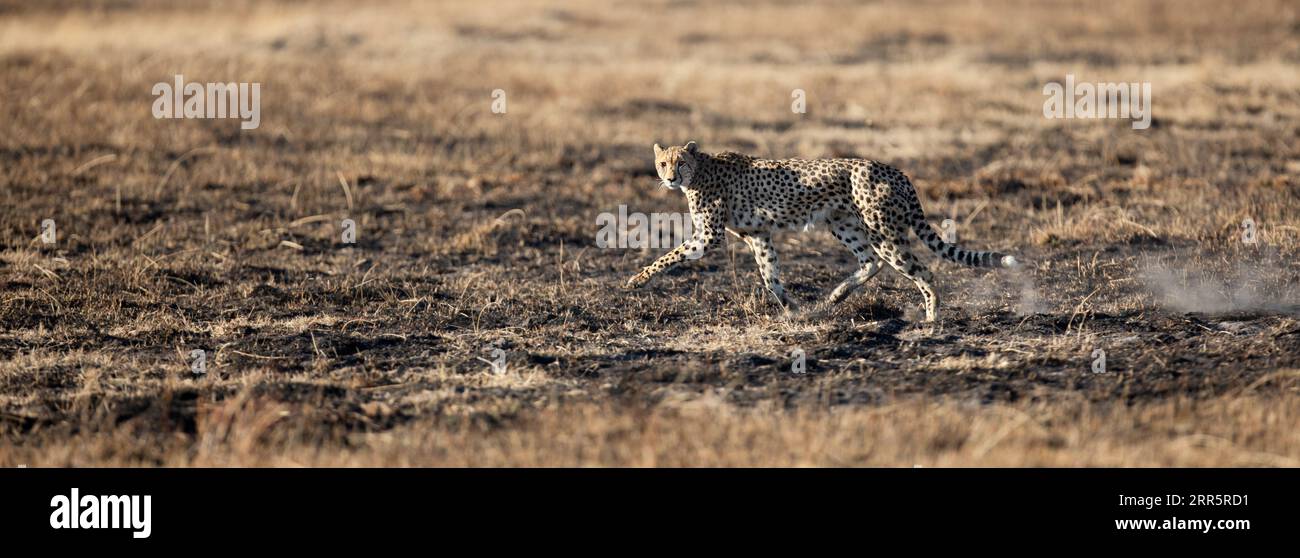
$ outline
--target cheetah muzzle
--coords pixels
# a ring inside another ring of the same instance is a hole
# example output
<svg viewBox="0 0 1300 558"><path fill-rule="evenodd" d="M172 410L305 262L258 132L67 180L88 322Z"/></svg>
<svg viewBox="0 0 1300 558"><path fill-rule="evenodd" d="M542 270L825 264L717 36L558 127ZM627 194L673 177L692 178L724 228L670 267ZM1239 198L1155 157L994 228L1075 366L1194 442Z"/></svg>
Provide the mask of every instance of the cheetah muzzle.
<svg viewBox="0 0 1300 558"><path fill-rule="evenodd" d="M686 193L693 226L692 237L652 263L627 282L627 288L640 288L658 274L690 259L697 259L720 242L728 229L744 239L753 253L765 287L788 312L795 305L780 283L778 262L771 238L774 230L825 221L833 235L851 251L858 260L858 269L831 291L825 302L835 305L867 282L886 264L912 281L923 294L927 323L936 320L938 301L931 271L912 253L907 230L914 231L926 246L944 259L974 267L1019 267L1015 257L991 251L971 251L944 242L926 219L913 185L903 173L885 164L863 159L767 160L734 153L706 154L692 141L683 146L663 148L654 144L656 170L663 186Z"/></svg>

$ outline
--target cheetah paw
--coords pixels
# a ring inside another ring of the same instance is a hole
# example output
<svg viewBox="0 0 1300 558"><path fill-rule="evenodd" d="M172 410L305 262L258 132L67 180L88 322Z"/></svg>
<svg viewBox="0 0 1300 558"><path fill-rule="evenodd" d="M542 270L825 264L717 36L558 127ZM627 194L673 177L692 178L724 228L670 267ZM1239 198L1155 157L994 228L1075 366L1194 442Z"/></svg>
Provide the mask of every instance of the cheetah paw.
<svg viewBox="0 0 1300 558"><path fill-rule="evenodd" d="M639 273L628 280L624 285L624 289L631 290L638 289L643 286L648 282L649 278L645 273Z"/></svg>

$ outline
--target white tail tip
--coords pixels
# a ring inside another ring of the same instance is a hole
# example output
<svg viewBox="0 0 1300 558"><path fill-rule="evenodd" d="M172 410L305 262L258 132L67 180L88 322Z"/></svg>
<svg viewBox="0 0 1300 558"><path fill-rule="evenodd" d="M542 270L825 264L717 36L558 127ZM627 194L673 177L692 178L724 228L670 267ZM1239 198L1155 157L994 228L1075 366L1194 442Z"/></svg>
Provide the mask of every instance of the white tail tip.
<svg viewBox="0 0 1300 558"><path fill-rule="evenodd" d="M1005 268L1016 269L1020 267L1020 263L1011 255L1005 255L1001 260L1001 265Z"/></svg>

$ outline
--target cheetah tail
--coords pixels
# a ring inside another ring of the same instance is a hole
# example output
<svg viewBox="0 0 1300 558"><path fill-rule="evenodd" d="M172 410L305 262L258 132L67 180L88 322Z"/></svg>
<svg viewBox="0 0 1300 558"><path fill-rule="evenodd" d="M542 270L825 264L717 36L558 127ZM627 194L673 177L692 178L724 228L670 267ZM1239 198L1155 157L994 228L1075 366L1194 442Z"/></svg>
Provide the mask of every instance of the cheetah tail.
<svg viewBox="0 0 1300 558"><path fill-rule="evenodd" d="M914 216L913 229L926 246L942 258L965 265L977 267L989 267L1018 268L1020 264L1015 257L992 251L974 251L964 249L955 244L950 244L943 242L936 230L926 221L922 215L918 214Z"/></svg>

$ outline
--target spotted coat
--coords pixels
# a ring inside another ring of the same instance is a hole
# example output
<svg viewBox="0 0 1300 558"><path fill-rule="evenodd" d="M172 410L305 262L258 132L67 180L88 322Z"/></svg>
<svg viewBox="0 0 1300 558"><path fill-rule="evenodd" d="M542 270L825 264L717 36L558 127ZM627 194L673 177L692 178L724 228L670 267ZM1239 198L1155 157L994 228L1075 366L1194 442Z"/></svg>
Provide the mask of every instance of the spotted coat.
<svg viewBox="0 0 1300 558"><path fill-rule="evenodd" d="M996 252L971 251L944 242L926 220L912 184L904 174L886 164L863 159L759 159L736 153L706 154L693 141L684 146L663 148L655 144L656 171L665 187L683 191L690 207L694 236L648 266L628 281L628 288L638 288L660 273L688 259L696 259L723 240L726 229L745 239L753 253L766 288L787 311L795 305L780 283L778 260L770 235L779 228L801 228L825 222L834 236L856 256L859 268L832 291L826 302L836 304L872 278L884 263L912 281L923 294L927 322L936 319L938 298L933 286L933 273L911 252L908 231L914 231L926 246L945 259L976 267L1016 267L1016 259Z"/></svg>

